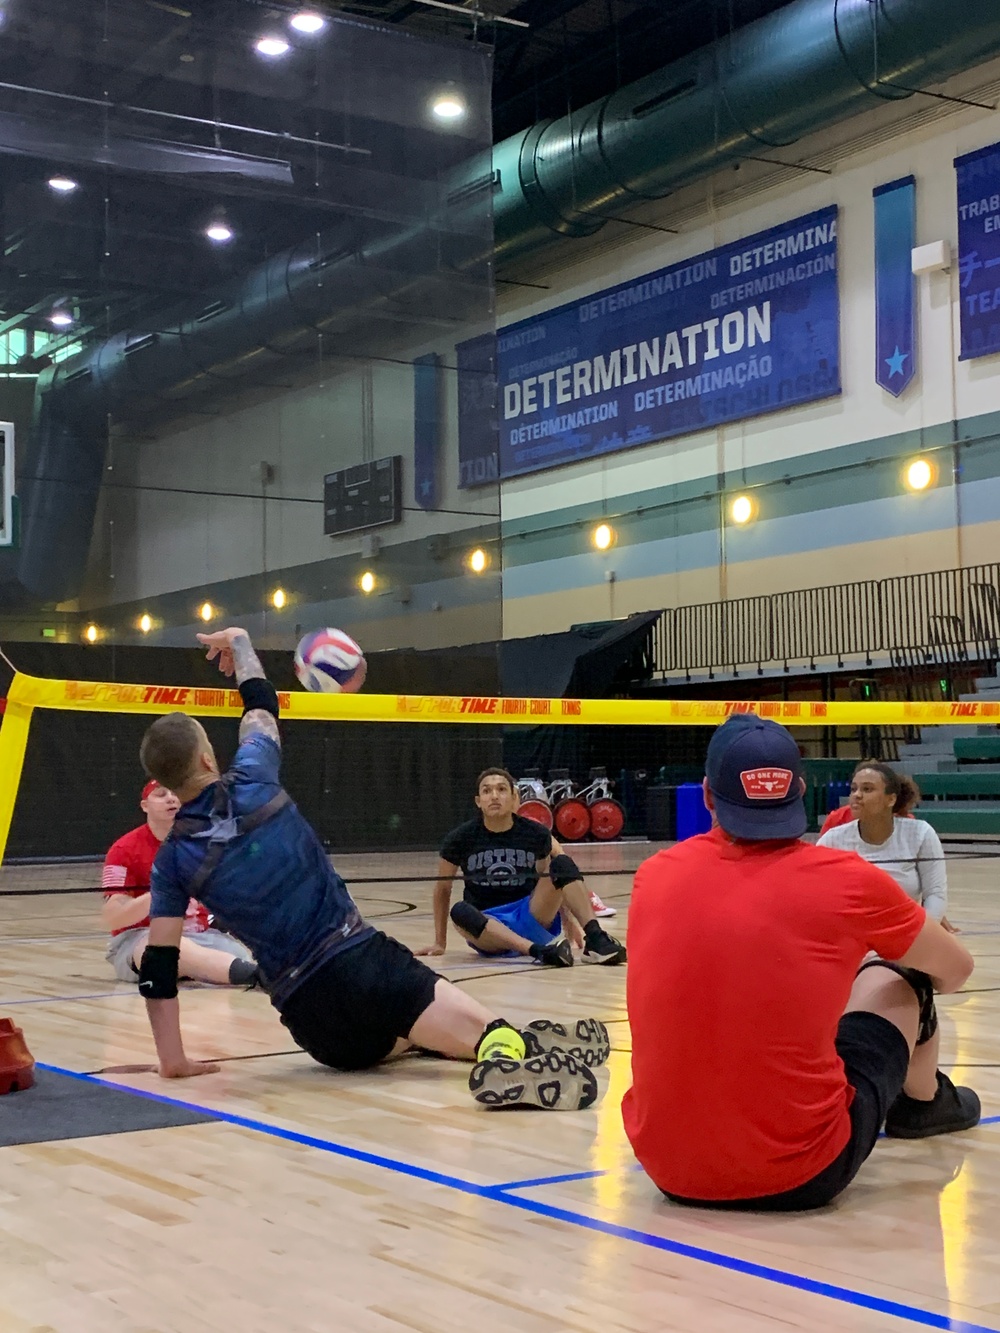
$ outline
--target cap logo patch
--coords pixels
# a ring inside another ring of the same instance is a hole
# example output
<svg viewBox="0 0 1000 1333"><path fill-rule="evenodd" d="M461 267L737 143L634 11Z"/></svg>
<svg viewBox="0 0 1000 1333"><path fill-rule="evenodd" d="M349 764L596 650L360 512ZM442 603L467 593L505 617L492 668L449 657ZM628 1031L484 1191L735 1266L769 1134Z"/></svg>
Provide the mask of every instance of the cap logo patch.
<svg viewBox="0 0 1000 1333"><path fill-rule="evenodd" d="M792 771L784 768L765 767L741 772L740 777L745 794L750 800L780 800L787 797L791 788L793 777Z"/></svg>

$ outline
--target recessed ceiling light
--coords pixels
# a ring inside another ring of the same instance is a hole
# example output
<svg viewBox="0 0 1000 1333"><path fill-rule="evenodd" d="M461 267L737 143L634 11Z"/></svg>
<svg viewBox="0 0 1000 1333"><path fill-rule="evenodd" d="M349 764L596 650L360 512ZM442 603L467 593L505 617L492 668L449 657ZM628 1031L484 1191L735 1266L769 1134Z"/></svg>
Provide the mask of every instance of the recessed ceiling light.
<svg viewBox="0 0 1000 1333"><path fill-rule="evenodd" d="M74 320L72 314L65 310L54 310L49 317L49 322L56 327L67 327L73 324Z"/></svg>
<svg viewBox="0 0 1000 1333"><path fill-rule="evenodd" d="M433 99L431 109L436 118L442 121L449 122L455 121L464 117L467 109L465 101L457 92L449 90L438 93Z"/></svg>
<svg viewBox="0 0 1000 1333"><path fill-rule="evenodd" d="M62 194L68 194L74 192L79 188L79 183L75 180L66 176L56 175L48 179L47 184L52 191Z"/></svg>
<svg viewBox="0 0 1000 1333"><path fill-rule="evenodd" d="M313 35L323 30L326 26L326 19L320 14L314 11L301 11L290 18L289 22L291 27L300 32L309 35Z"/></svg>
<svg viewBox="0 0 1000 1333"><path fill-rule="evenodd" d="M265 35L258 39L255 45L258 53L266 57L275 58L285 55L291 49L288 41L279 35Z"/></svg>
<svg viewBox="0 0 1000 1333"><path fill-rule="evenodd" d="M215 221L205 228L205 236L214 243L219 244L223 244L231 241L234 237L234 233L229 224L223 221Z"/></svg>

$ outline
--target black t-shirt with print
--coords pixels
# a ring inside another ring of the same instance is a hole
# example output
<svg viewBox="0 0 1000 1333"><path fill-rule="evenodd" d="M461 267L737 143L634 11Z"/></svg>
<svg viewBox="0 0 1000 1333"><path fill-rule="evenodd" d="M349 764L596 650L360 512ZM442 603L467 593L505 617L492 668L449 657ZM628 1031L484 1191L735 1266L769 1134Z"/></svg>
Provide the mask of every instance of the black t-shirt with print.
<svg viewBox="0 0 1000 1333"><path fill-rule="evenodd" d="M552 842L550 833L541 824L514 814L512 828L503 832L490 832L480 815L449 833L439 853L442 858L462 871L465 882L464 899L482 912L515 902L530 895L538 882L537 863L551 856Z"/></svg>

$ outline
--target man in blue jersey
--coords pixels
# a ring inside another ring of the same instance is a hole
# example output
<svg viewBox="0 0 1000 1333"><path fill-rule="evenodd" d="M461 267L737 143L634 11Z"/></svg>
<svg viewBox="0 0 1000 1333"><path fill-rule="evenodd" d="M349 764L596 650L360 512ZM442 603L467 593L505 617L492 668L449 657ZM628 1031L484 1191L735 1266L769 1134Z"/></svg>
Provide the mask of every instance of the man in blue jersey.
<svg viewBox="0 0 1000 1333"><path fill-rule="evenodd" d="M593 1019L566 1026L540 1019L519 1031L420 963L408 949L365 922L315 834L281 786L277 693L267 680L245 630L234 628L198 637L225 675L235 675L244 707L234 765L223 776L204 728L182 713L159 718L145 733L140 754L145 771L183 802L153 867L150 936L138 977L155 1039L161 1077L185 1077L214 1072L217 1067L187 1059L181 1035L177 991L179 945L189 898L202 902L225 930L247 945L257 959L261 983L296 1042L319 1062L339 1070L364 1070L414 1047L476 1060L469 1084L475 1100L492 1107L535 1106L545 1109L581 1109L594 1103L598 1090L591 1067L605 1061L610 1047L605 1026Z"/></svg>

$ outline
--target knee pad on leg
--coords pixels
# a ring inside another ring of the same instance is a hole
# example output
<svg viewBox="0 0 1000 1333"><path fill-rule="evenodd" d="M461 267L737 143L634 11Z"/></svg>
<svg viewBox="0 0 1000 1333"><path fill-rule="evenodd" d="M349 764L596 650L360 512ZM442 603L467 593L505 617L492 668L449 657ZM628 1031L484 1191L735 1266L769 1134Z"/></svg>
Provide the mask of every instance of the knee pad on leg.
<svg viewBox="0 0 1000 1333"><path fill-rule="evenodd" d="M938 1027L938 1021L934 996L933 983L927 974L916 969L879 959L875 959L863 964L858 973L871 967L878 966L886 968L899 976L910 985L918 1001L919 1011L917 1046L922 1046L934 1036Z"/></svg>
<svg viewBox="0 0 1000 1333"><path fill-rule="evenodd" d="M551 858L549 874L551 881L556 889L562 889L568 884L582 880L583 876L575 861L564 853Z"/></svg>
<svg viewBox="0 0 1000 1333"><path fill-rule="evenodd" d="M467 902L459 901L452 908L450 914L451 919L455 926L474 939L478 939L483 933L488 923L486 915Z"/></svg>

